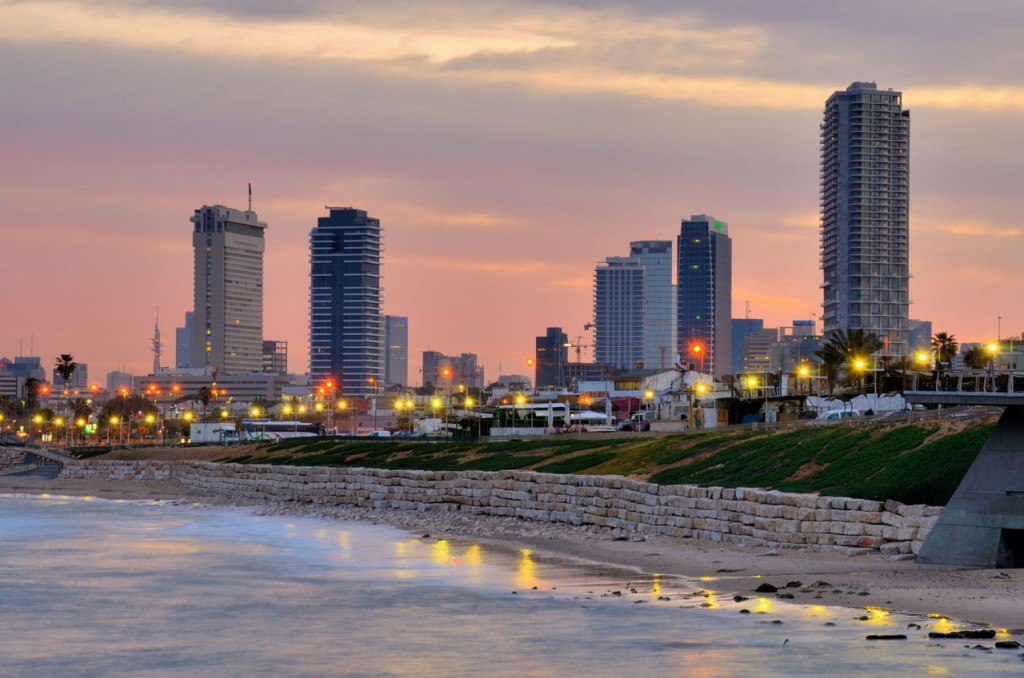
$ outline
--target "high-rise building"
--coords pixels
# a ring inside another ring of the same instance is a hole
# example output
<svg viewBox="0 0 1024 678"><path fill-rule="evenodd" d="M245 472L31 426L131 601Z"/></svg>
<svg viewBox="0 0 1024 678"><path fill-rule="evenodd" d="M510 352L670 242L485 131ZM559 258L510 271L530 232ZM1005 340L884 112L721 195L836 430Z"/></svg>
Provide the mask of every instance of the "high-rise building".
<svg viewBox="0 0 1024 678"><path fill-rule="evenodd" d="M184 326L176 328L175 333L175 368L187 368L192 366L192 344L194 332L194 313L190 311L185 313Z"/></svg>
<svg viewBox="0 0 1024 678"><path fill-rule="evenodd" d="M567 336L560 327L548 327L545 335L536 337L535 350L535 384L537 389L566 387L565 368L568 362L568 350L569 342Z"/></svg>
<svg viewBox="0 0 1024 678"><path fill-rule="evenodd" d="M671 367L677 350L675 335L675 300L673 296L673 259L672 244L670 240L647 240L630 242L630 258L640 262L644 269L644 315L643 322L644 338L643 361L646 369L661 369Z"/></svg>
<svg viewBox="0 0 1024 678"><path fill-rule="evenodd" d="M596 362L610 364L617 370L633 369L644 362L644 323L645 303L644 266L639 260L627 257L609 257L597 264L594 277L594 352Z"/></svg>
<svg viewBox="0 0 1024 678"><path fill-rule="evenodd" d="M823 273L824 334L841 329L862 329L875 334L887 342L886 354L905 355L908 349L909 309L909 112L902 109L902 92L879 91L875 83L854 82L844 91L836 91L826 102L821 133L821 266Z"/></svg>
<svg viewBox="0 0 1024 678"><path fill-rule="evenodd" d="M277 340L263 340L263 361L262 372L283 375L288 374L287 366L288 354L288 342Z"/></svg>
<svg viewBox="0 0 1024 678"><path fill-rule="evenodd" d="M191 367L203 367L231 374L262 371L263 297L263 264L265 223L259 221L253 210L240 211L220 205L199 208L190 220L193 224L194 268L194 310Z"/></svg>
<svg viewBox="0 0 1024 678"><path fill-rule="evenodd" d="M366 211L347 207L329 207L329 217L320 217L310 236L311 264L310 305L310 379L315 383L332 380L338 385L338 395L367 397L377 394L384 372L384 320L381 312L382 296L381 276L382 236L380 221L368 215Z"/></svg>
<svg viewBox="0 0 1024 678"><path fill-rule="evenodd" d="M911 354L922 353L930 353L933 334L933 325L931 321L915 319L910 319L908 327L908 350Z"/></svg>
<svg viewBox="0 0 1024 678"><path fill-rule="evenodd" d="M732 357L731 338L731 301L732 249L727 224L712 217L701 214L682 221L680 234L677 239L677 334L682 360L693 363L704 373L719 376L730 373L736 367L731 364Z"/></svg>
<svg viewBox="0 0 1024 678"><path fill-rule="evenodd" d="M764 328L764 319L743 318L741 319L733 319L731 323L731 341L732 345L731 374L742 373L746 368L745 360L746 350L746 337L751 334L763 332Z"/></svg>
<svg viewBox="0 0 1024 678"><path fill-rule="evenodd" d="M385 315L385 384L408 386L408 317Z"/></svg>

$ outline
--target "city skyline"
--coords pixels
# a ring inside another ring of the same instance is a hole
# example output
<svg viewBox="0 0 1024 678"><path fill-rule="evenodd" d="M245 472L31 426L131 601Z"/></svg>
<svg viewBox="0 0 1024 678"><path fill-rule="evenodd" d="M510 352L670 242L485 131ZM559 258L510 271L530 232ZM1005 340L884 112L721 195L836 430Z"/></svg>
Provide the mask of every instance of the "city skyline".
<svg viewBox="0 0 1024 678"><path fill-rule="evenodd" d="M914 117L911 217L911 315L970 342L1021 334L1024 322L992 292L1012 283L1023 231L1012 219L1022 206L1015 187L1024 91L1015 36L1024 23L1024 11L1007 2L978 6L862 3L856 8L787 3L694 3L681 10L672 4L440 3L410 41L406 3L266 6L221 2L66 2L0 3L0 74L10 95L0 104L0 138L7 160L0 169L0 215L7 257L0 274L6 317L0 328L0 356L72 354L98 375L122 366L135 374L149 371L153 311L159 305L165 339L191 307L191 249L181 230L195 204L244 205L246 182L254 181L254 208L271 227L266 234L264 334L290 343L293 372L308 364L308 228L326 204L357 204L387 224L384 313L410 317L409 351L416 356L430 346L457 346L477 353L490 374L526 372L536 335L553 325L576 337L590 318L593 263L639 239L672 239L680 219L697 212L724 215L735 234L732 317L743 317L746 300L768 327L821 315L818 258L818 135L823 101L854 81L872 81L899 90Z"/></svg>

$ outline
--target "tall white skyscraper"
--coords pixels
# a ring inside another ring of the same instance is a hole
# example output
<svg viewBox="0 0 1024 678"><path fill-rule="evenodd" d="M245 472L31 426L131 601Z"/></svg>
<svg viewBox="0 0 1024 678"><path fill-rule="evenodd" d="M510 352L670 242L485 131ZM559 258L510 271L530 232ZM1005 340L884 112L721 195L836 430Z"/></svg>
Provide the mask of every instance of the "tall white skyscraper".
<svg viewBox="0 0 1024 678"><path fill-rule="evenodd" d="M607 257L604 262L597 263L594 278L594 354L597 362L609 364L620 370L633 369L644 362L644 315L646 306L643 264L636 259L628 257Z"/></svg>
<svg viewBox="0 0 1024 678"><path fill-rule="evenodd" d="M262 371L263 355L262 337L263 325L263 264L265 223L258 221L256 213L251 210L241 211L219 205L198 208L192 218L194 254L194 308L192 352L191 362L193 367L208 367L230 374Z"/></svg>
<svg viewBox="0 0 1024 678"><path fill-rule="evenodd" d="M844 91L837 91L827 100L821 130L821 265L823 273L823 317L825 334L838 329L865 329L886 341L888 355L903 355L908 353L909 313L909 112L902 109L902 92L878 90L875 83L854 82Z"/></svg>
<svg viewBox="0 0 1024 678"><path fill-rule="evenodd" d="M673 253L671 240L646 240L630 242L630 258L639 262L644 268L644 311L643 316L644 338L643 361L646 368L659 369L672 367L676 353L675 300L673 296Z"/></svg>

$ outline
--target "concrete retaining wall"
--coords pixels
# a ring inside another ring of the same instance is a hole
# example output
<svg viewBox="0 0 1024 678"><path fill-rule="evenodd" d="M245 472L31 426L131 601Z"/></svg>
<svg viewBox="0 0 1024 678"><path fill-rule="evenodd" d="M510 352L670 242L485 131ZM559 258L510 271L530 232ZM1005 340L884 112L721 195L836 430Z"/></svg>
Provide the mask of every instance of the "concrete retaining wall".
<svg viewBox="0 0 1024 678"><path fill-rule="evenodd" d="M458 472L221 464L201 462L164 462L87 460L64 466L60 478L79 479L148 480L178 479L184 486L205 493L256 500L300 502L423 511L437 510L604 527L639 533L653 533L751 545L894 554L915 554L943 509L927 506L739 488L700 487L691 485L661 486L620 477L548 474L520 471L478 471Z"/></svg>

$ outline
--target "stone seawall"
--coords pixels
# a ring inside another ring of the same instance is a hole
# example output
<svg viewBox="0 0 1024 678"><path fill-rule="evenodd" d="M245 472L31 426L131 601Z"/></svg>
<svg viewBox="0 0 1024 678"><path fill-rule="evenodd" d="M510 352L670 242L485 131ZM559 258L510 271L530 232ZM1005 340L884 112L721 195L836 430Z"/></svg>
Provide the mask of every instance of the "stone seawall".
<svg viewBox="0 0 1024 678"><path fill-rule="evenodd" d="M915 553L943 510L939 507L739 488L701 487L690 485L663 486L611 476L560 475L518 471L429 471L221 464L214 463L87 460L63 467L61 479L159 480L176 479L184 486L198 492L257 501L296 502L424 511L453 511L577 525L592 525L625 531L753 545L844 551L849 553L878 552L895 555Z"/></svg>

